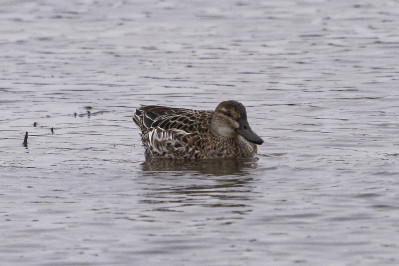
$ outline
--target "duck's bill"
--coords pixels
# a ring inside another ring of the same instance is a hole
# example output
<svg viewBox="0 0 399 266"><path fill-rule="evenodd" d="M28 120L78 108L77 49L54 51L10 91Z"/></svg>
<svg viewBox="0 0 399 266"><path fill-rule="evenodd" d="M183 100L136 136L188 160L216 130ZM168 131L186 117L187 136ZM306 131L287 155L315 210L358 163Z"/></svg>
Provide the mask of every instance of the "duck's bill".
<svg viewBox="0 0 399 266"><path fill-rule="evenodd" d="M236 129L235 128L235 132L243 137L248 141L258 145L260 145L264 142L257 134L253 132L249 125L247 121L240 121L240 127Z"/></svg>

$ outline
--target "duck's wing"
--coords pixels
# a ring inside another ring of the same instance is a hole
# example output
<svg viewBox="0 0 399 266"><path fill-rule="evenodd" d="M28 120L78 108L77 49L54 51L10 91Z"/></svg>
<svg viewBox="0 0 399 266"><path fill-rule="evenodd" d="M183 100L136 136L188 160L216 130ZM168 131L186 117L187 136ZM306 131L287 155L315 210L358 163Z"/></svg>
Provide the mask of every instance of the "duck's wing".
<svg viewBox="0 0 399 266"><path fill-rule="evenodd" d="M207 131L209 127L211 112L194 110L179 108L173 108L161 106L142 106L136 110L133 120L138 125L141 130L141 134L142 140L147 152L156 157L176 158L182 158L190 156L194 151L191 147L198 138L200 134Z"/></svg>
<svg viewBox="0 0 399 266"><path fill-rule="evenodd" d="M142 132L149 131L154 128L165 130L179 130L184 131L187 133L191 133L196 131L200 129L202 123L207 123L208 121L209 112L179 108L173 108L162 106L142 106L136 110L136 112L133 118L134 122L138 125Z"/></svg>
<svg viewBox="0 0 399 266"><path fill-rule="evenodd" d="M190 134L182 130L174 129L165 130L157 127L148 130L146 134L142 134L142 140L145 147L147 151L153 156L158 157L173 158L177 156L180 157L185 154L186 146Z"/></svg>

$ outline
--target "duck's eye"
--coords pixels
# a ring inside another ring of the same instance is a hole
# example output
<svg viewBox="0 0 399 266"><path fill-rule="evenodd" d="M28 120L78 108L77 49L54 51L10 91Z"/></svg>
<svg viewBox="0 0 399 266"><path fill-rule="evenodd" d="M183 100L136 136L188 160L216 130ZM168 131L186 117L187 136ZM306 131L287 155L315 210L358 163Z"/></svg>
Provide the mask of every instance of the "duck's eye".
<svg viewBox="0 0 399 266"><path fill-rule="evenodd" d="M229 117L232 117L232 114L230 112L226 112L225 115Z"/></svg>

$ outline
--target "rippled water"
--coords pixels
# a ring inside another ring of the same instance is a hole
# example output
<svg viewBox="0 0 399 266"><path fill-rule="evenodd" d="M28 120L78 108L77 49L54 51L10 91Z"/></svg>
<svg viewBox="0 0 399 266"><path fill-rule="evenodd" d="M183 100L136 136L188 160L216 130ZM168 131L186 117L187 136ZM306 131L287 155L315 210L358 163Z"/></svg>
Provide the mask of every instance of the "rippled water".
<svg viewBox="0 0 399 266"><path fill-rule="evenodd" d="M2 1L0 12L0 183L0 256L3 264L40 265L290 265L364 265L399 264L399 86L399 1L322 1L107 1ZM145 161L138 132L130 118L139 104L159 104L200 109L214 109L219 102L228 98L240 101L247 107L250 125L265 141L255 159L243 161L189 162ZM27 148L22 145L25 132L29 133Z"/></svg>

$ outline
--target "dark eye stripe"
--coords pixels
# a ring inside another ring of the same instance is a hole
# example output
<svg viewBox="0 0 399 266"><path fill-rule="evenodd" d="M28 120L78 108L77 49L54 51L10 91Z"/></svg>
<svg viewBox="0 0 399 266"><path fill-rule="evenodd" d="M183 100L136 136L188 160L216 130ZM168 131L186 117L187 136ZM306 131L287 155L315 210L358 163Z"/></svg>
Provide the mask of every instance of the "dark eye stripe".
<svg viewBox="0 0 399 266"><path fill-rule="evenodd" d="M232 117L232 114L229 112L223 112L223 114L229 117Z"/></svg>

